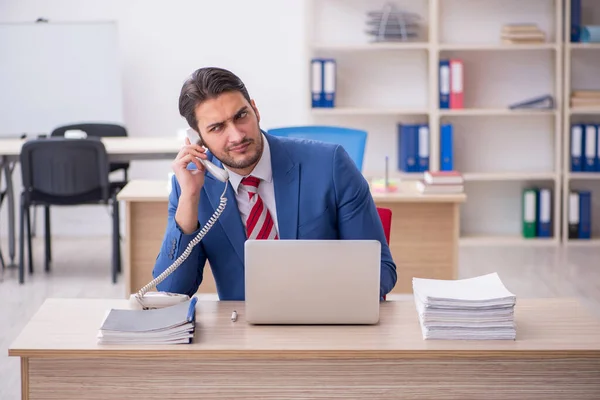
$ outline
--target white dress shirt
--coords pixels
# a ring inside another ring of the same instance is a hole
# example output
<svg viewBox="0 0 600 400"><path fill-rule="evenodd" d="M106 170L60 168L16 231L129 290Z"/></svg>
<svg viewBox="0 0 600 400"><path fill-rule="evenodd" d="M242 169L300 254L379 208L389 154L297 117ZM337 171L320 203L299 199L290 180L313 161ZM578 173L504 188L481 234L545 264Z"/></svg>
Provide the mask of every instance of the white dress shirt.
<svg viewBox="0 0 600 400"><path fill-rule="evenodd" d="M258 189L258 193L269 212L274 223L276 231L279 233L273 182L272 175L271 157L269 144L265 136L261 133L264 145L263 149L263 153L258 163L250 175L260 179ZM236 198L239 210L244 227L246 227L246 220L251 210L250 202L248 192L241 184L241 181L244 177L230 170L227 166L223 166L229 172L229 181L236 194Z"/></svg>

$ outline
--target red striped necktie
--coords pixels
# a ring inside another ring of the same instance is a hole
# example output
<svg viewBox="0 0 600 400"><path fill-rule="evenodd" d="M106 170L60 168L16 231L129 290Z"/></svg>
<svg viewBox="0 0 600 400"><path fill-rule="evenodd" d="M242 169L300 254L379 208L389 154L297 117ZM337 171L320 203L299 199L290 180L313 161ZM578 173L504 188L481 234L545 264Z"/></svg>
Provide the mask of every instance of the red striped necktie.
<svg viewBox="0 0 600 400"><path fill-rule="evenodd" d="M258 178L251 176L242 179L241 183L248 192L251 209L246 221L246 230L248 239L278 239L278 235L272 218L266 206L258 193L258 186L260 182Z"/></svg>

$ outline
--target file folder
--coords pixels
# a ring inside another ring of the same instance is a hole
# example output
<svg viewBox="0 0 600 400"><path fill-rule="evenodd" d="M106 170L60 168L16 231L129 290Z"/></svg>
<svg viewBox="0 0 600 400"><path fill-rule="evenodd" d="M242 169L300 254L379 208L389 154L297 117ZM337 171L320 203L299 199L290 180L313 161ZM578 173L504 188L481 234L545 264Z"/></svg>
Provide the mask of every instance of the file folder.
<svg viewBox="0 0 600 400"><path fill-rule="evenodd" d="M449 60L440 60L439 65L439 109L450 109L450 65Z"/></svg>
<svg viewBox="0 0 600 400"><path fill-rule="evenodd" d="M311 89L312 107L317 108L322 107L324 102L323 83L323 61L320 59L313 59L311 62Z"/></svg>
<svg viewBox="0 0 600 400"><path fill-rule="evenodd" d="M591 219L592 215L591 204L591 191L579 191L579 239L591 239Z"/></svg>
<svg viewBox="0 0 600 400"><path fill-rule="evenodd" d="M571 171L576 172L582 171L583 167L583 157L582 153L583 147L583 129L582 125L575 124L571 126L571 147L570 145L571 153Z"/></svg>
<svg viewBox="0 0 600 400"><path fill-rule="evenodd" d="M331 108L335 106L336 90L336 64L335 60L331 59L323 59L323 82L324 100L323 107Z"/></svg>
<svg viewBox="0 0 600 400"><path fill-rule="evenodd" d="M450 109L464 109L464 78L463 63L461 60L451 59L450 62L450 78L451 82L450 93Z"/></svg>
<svg viewBox="0 0 600 400"><path fill-rule="evenodd" d="M600 124L596 124L596 142L597 146L596 150L595 169L596 172L600 172Z"/></svg>
<svg viewBox="0 0 600 400"><path fill-rule="evenodd" d="M534 189L525 189L523 193L522 230L523 237L528 238L532 238L536 236L537 214L537 191Z"/></svg>
<svg viewBox="0 0 600 400"><path fill-rule="evenodd" d="M441 126L440 139L440 154L441 158L440 163L440 171L453 171L453 128L452 124L444 124Z"/></svg>
<svg viewBox="0 0 600 400"><path fill-rule="evenodd" d="M544 188L546 189L540 189L538 195L538 222L537 237L552 237L552 198L550 189Z"/></svg>
<svg viewBox="0 0 600 400"><path fill-rule="evenodd" d="M568 222L568 235L569 239L577 239L579 236L579 223L580 219L579 206L579 192L571 191L569 195Z"/></svg>
<svg viewBox="0 0 600 400"><path fill-rule="evenodd" d="M399 147L398 167L401 171L408 172L418 172L418 125L406 125L398 124Z"/></svg>
<svg viewBox="0 0 600 400"><path fill-rule="evenodd" d="M585 145L585 161L583 170L587 172L592 172L596 171L597 144L596 142L597 136L596 130L596 126L588 123L585 127L585 137L584 141Z"/></svg>
<svg viewBox="0 0 600 400"><path fill-rule="evenodd" d="M430 144L430 140L429 129L428 125L420 125L418 128L418 172L424 172L429 170L429 162Z"/></svg>

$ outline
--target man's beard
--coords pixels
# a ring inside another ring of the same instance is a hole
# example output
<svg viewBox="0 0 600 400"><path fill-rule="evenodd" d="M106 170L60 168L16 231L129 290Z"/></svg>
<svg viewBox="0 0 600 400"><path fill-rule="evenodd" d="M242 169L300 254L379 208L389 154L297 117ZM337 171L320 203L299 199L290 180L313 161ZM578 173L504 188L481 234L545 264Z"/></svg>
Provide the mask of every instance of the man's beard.
<svg viewBox="0 0 600 400"><path fill-rule="evenodd" d="M260 131L258 138L258 145L257 150L255 155L249 159L244 160L237 162L231 157L227 155L227 153L220 157L217 157L216 153L209 148L204 144L213 155L224 165L232 169L244 169L249 167L253 165L259 161L262 155L264 144L262 134ZM246 144L251 144L255 142L253 139L246 138L240 142L233 145L231 148Z"/></svg>

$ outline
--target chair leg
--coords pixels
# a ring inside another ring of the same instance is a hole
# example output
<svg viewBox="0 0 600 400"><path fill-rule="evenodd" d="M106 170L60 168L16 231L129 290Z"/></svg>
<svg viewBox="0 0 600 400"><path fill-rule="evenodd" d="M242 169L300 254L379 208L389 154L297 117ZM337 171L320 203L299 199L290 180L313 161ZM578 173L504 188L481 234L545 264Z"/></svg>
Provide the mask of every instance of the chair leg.
<svg viewBox="0 0 600 400"><path fill-rule="evenodd" d="M25 210L25 215L27 227L27 239L28 253L29 273L33 275L33 263L32 248L31 225L31 216L30 209L29 205L26 205Z"/></svg>
<svg viewBox="0 0 600 400"><path fill-rule="evenodd" d="M112 246L113 244L112 254L113 258L112 263L112 279L113 283L117 283L117 273L121 271L120 239L119 207L119 203L116 198L116 194L113 194L112 204L113 208L113 233L112 237L113 241Z"/></svg>
<svg viewBox="0 0 600 400"><path fill-rule="evenodd" d="M22 284L24 283L24 257L25 257L24 253L25 233L25 213L24 194L21 194L20 209L20 226L19 255L19 283Z"/></svg>
<svg viewBox="0 0 600 400"><path fill-rule="evenodd" d="M51 240L50 217L50 207L45 205L45 263L45 271L48 272L50 271L51 251Z"/></svg>
<svg viewBox="0 0 600 400"><path fill-rule="evenodd" d="M31 235L32 237L36 237L37 235L37 207L34 206L32 212L33 216L32 221L32 230Z"/></svg>

